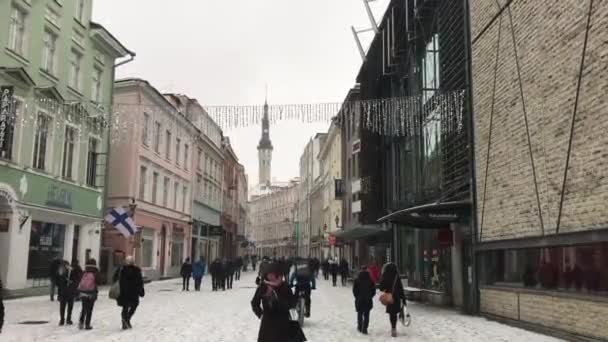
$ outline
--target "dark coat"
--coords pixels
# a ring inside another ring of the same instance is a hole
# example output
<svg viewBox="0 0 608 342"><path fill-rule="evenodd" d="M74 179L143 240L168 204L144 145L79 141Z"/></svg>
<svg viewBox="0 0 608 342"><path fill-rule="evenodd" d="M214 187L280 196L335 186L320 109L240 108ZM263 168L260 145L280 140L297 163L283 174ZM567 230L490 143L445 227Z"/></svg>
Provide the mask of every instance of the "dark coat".
<svg viewBox="0 0 608 342"><path fill-rule="evenodd" d="M182 277L190 277L192 273L192 263L188 262L184 262L181 267L180 273Z"/></svg>
<svg viewBox="0 0 608 342"><path fill-rule="evenodd" d="M142 273L140 268L134 265L124 265L116 271L113 277L113 282L119 281L120 287L120 294L116 301L119 306L125 306L139 303L139 298L145 296Z"/></svg>
<svg viewBox="0 0 608 342"><path fill-rule="evenodd" d="M58 295L61 300L71 301L75 299L78 295L78 288L79 284L82 274L82 269L78 266L72 268L67 266L64 273L60 275L59 273L56 275L55 282L58 288Z"/></svg>
<svg viewBox="0 0 608 342"><path fill-rule="evenodd" d="M392 271L388 271L382 274L379 286L380 291L392 293L393 295L393 304L386 306L386 313L401 313L402 304L405 305L406 303L405 293L398 272ZM398 279L395 281L396 277Z"/></svg>
<svg viewBox="0 0 608 342"><path fill-rule="evenodd" d="M343 258L340 262L339 267L339 273L343 276L348 276L350 272L349 266L348 262L344 259Z"/></svg>
<svg viewBox="0 0 608 342"><path fill-rule="evenodd" d="M280 286L273 291L276 296L274 300L272 296L266 296L268 285L262 283L257 289L251 303L252 308L257 317L262 319L258 336L258 342L289 342L290 334L290 317L289 310L296 306L296 298L287 283L283 282Z"/></svg>
<svg viewBox="0 0 608 342"><path fill-rule="evenodd" d="M49 267L49 277L52 281L56 280L58 269L61 265L62 264L62 260L58 259L53 259L50 264Z"/></svg>
<svg viewBox="0 0 608 342"><path fill-rule="evenodd" d="M376 288L370 276L369 272L365 271L361 271L358 276L354 281L353 288L353 292L355 299L355 307L357 312L370 311L373 307L373 298L376 292Z"/></svg>
<svg viewBox="0 0 608 342"><path fill-rule="evenodd" d="M339 268L337 263L330 263L329 268L330 273L331 273L333 277L333 275L337 275L338 273Z"/></svg>
<svg viewBox="0 0 608 342"><path fill-rule="evenodd" d="M222 263L217 260L216 260L211 263L209 270L212 276L219 276L221 272L222 265L220 264Z"/></svg>

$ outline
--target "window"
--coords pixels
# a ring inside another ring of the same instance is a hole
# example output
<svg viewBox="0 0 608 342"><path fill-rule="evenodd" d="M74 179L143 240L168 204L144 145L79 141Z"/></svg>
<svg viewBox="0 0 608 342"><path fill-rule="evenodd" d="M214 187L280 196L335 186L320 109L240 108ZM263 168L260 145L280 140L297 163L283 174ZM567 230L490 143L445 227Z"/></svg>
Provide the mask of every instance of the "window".
<svg viewBox="0 0 608 342"><path fill-rule="evenodd" d="M170 131L168 130L166 131L165 150L165 156L167 160L170 160L172 135Z"/></svg>
<svg viewBox="0 0 608 342"><path fill-rule="evenodd" d="M147 178L147 168L141 165L140 170L139 190L139 199L141 200L145 200L146 176Z"/></svg>
<svg viewBox="0 0 608 342"><path fill-rule="evenodd" d="M439 88L439 78L440 74L439 65L439 35L435 33L426 46L426 51L421 64L423 69L422 74L423 75L422 79L423 101L425 102L432 97Z"/></svg>
<svg viewBox="0 0 608 342"><path fill-rule="evenodd" d="M171 251L171 267L179 267L182 263L182 259L184 251L184 234L176 231L174 231L172 236Z"/></svg>
<svg viewBox="0 0 608 342"><path fill-rule="evenodd" d="M26 22L27 17L27 13L20 8L13 5L11 10L9 31L9 35L8 48L14 52L20 55L25 56L26 53L25 48Z"/></svg>
<svg viewBox="0 0 608 342"><path fill-rule="evenodd" d="M179 182L175 182L174 185L174 194L173 209L177 210L177 203L179 188Z"/></svg>
<svg viewBox="0 0 608 342"><path fill-rule="evenodd" d="M153 267L154 249L154 234L155 236L154 229L144 228L142 232L142 259L139 265L144 268L149 268Z"/></svg>
<svg viewBox="0 0 608 342"><path fill-rule="evenodd" d="M73 175L73 170L74 152L76 131L74 127L66 125L65 129L64 144L63 160L62 171L62 177L71 180Z"/></svg>
<svg viewBox="0 0 608 342"><path fill-rule="evenodd" d="M82 23L86 22L85 21L85 15L86 7L85 0L77 0L76 12L75 15L78 20Z"/></svg>
<svg viewBox="0 0 608 342"><path fill-rule="evenodd" d="M197 170L201 170L202 168L202 150L200 149L198 149L197 154Z"/></svg>
<svg viewBox="0 0 608 342"><path fill-rule="evenodd" d="M204 169L205 174L209 173L208 172L208 166L209 160L208 160L209 158L207 154L205 154Z"/></svg>
<svg viewBox="0 0 608 342"><path fill-rule="evenodd" d="M170 184L170 179L167 177L164 178L163 191L163 205L164 207L168 207L168 200Z"/></svg>
<svg viewBox="0 0 608 342"><path fill-rule="evenodd" d="M153 172L152 194L152 203L157 204L158 183L159 174L157 172Z"/></svg>
<svg viewBox="0 0 608 342"><path fill-rule="evenodd" d="M202 193L203 188L202 187L202 177L199 175L197 175L197 180L196 189L198 194L197 197L201 198L203 194Z"/></svg>
<svg viewBox="0 0 608 342"><path fill-rule="evenodd" d="M180 151L181 145L180 147L181 141L178 137L176 140L176 165L180 166Z"/></svg>
<svg viewBox="0 0 608 342"><path fill-rule="evenodd" d="M149 114L145 113L144 114L143 124L142 137L142 143L147 146L148 145L149 137L149 132L150 118Z"/></svg>
<svg viewBox="0 0 608 342"><path fill-rule="evenodd" d="M50 123L50 119L47 115L39 111L37 119L35 137L34 144L33 167L40 170L45 170L45 162L47 150L47 142L49 131Z"/></svg>
<svg viewBox="0 0 608 342"><path fill-rule="evenodd" d="M185 144L184 147L184 169L187 170L188 170L189 152L189 145Z"/></svg>
<svg viewBox="0 0 608 342"><path fill-rule="evenodd" d="M204 186L203 197L205 200L209 199L209 196L208 181L205 181Z"/></svg>
<svg viewBox="0 0 608 342"><path fill-rule="evenodd" d="M98 141L96 138L89 138L88 158L87 163L87 185L92 186L96 186L97 168L98 143Z"/></svg>
<svg viewBox="0 0 608 342"><path fill-rule="evenodd" d="M53 32L49 30L45 30L43 40L44 42L42 60L42 64L41 68L48 73L52 75L56 75L57 51L57 44L58 36Z"/></svg>
<svg viewBox="0 0 608 342"><path fill-rule="evenodd" d="M18 122L17 118L20 113L22 106L22 102L14 97L11 105L11 99L9 93L0 94L0 95L5 96L3 103L4 107L0 108L2 112L0 115L0 125L4 124L5 126L2 139L0 142L0 159L12 160L12 151L14 144L16 123Z"/></svg>
<svg viewBox="0 0 608 342"><path fill-rule="evenodd" d="M154 130L153 135L154 133L154 150L156 153L160 153L160 144L161 136L160 138L161 130L161 126L160 122L155 122Z"/></svg>
<svg viewBox="0 0 608 342"><path fill-rule="evenodd" d="M69 86L73 89L80 92L81 90L81 77L82 59L82 55L78 52L72 49L70 57Z"/></svg>
<svg viewBox="0 0 608 342"><path fill-rule="evenodd" d="M183 186L182 197L182 211L185 212L187 211L186 202L187 204L188 191L186 186Z"/></svg>
<svg viewBox="0 0 608 342"><path fill-rule="evenodd" d="M92 101L96 102L97 104L102 103L102 72L99 68L94 68L92 76L92 82L91 97Z"/></svg>
<svg viewBox="0 0 608 342"><path fill-rule="evenodd" d="M608 242L585 245L541 248L517 249L489 251L483 254L480 278L482 284L489 285L515 287L523 287L534 289L608 296L608 262Z"/></svg>

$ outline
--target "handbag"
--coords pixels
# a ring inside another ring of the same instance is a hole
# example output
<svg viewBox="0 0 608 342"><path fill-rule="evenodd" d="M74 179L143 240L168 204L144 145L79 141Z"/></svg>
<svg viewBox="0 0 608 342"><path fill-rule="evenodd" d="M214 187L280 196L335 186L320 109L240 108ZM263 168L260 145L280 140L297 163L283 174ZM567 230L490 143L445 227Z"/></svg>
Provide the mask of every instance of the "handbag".
<svg viewBox="0 0 608 342"><path fill-rule="evenodd" d="M121 280L122 266L119 271L119 276L117 281L115 282L114 282L109 291L109 298L115 300L119 298L120 294L120 278Z"/></svg>
<svg viewBox="0 0 608 342"><path fill-rule="evenodd" d="M397 275L396 275L392 290L392 292L384 292L380 295L379 299L382 304L386 306L391 305L394 303L394 299L393 292L394 294L396 284L399 276Z"/></svg>

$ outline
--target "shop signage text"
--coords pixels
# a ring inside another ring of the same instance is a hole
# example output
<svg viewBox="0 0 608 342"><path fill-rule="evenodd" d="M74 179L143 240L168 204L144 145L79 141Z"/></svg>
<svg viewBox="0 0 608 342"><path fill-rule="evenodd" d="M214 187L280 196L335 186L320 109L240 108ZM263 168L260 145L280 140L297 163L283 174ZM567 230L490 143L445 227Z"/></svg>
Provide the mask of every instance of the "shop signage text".
<svg viewBox="0 0 608 342"><path fill-rule="evenodd" d="M65 189L53 184L49 186L49 191L48 189L46 204L50 206L67 209L72 209L72 193Z"/></svg>
<svg viewBox="0 0 608 342"><path fill-rule="evenodd" d="M14 86L2 86L0 89L0 151L3 151L5 148L5 139L10 117L14 115L12 112L12 106L14 90Z"/></svg>

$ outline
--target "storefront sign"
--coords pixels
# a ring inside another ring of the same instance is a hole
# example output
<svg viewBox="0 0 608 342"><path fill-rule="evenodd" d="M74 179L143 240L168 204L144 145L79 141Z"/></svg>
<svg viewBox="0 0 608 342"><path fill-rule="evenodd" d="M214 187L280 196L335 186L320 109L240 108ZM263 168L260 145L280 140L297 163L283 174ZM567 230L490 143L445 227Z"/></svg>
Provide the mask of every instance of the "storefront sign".
<svg viewBox="0 0 608 342"><path fill-rule="evenodd" d="M12 105L13 101L14 87L12 86L1 86L0 89L0 151L3 151L5 148L5 143L6 133L8 129L9 122L9 118L14 116L13 110L14 110Z"/></svg>
<svg viewBox="0 0 608 342"><path fill-rule="evenodd" d="M207 226L209 236L223 236L224 232L223 227L221 226Z"/></svg>
<svg viewBox="0 0 608 342"><path fill-rule="evenodd" d="M72 209L72 194L67 190L57 185L53 184L50 185L48 190L46 204L50 206L68 209Z"/></svg>

